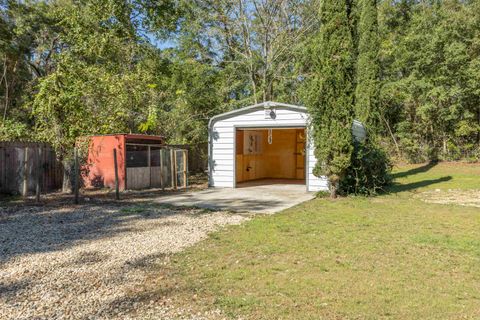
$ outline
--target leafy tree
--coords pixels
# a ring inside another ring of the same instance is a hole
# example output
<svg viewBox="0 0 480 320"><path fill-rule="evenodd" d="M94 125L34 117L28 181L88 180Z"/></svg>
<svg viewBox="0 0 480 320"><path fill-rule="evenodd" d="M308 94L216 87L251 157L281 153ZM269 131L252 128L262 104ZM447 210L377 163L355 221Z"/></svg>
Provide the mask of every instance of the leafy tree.
<svg viewBox="0 0 480 320"><path fill-rule="evenodd" d="M157 133L157 126L149 125L158 119L159 109L164 99L161 77L162 73L162 60L156 49L143 42L137 31L136 21L131 18L135 8L130 2L110 1L79 3L67 0L59 0L49 5L48 15L54 21L57 28L51 37L57 39L58 47L52 54L54 66L52 71L38 79L36 86L37 93L30 103L34 117L37 137L52 144L59 155L63 160L66 171L64 177L64 190L69 188L69 172L73 148L77 139L82 136L118 132L136 132L141 131Z"/></svg>
<svg viewBox="0 0 480 320"><path fill-rule="evenodd" d="M315 154L318 160L314 173L318 175L326 175L330 183L331 198L337 196L339 182L344 176L351 163L351 158L353 150L351 128L354 112L354 91L355 51L350 20L351 6L350 1L325 0L321 2L320 15L322 25L318 33L313 40L313 44L311 60L313 64L313 72L304 89L304 98L310 113L313 130L313 138L315 145Z"/></svg>
<svg viewBox="0 0 480 320"><path fill-rule="evenodd" d="M375 144L368 141L363 143L354 140L354 150L351 163L344 177L340 182L340 192L344 194L367 195L374 195L380 192L385 191L385 187L391 183L391 164L388 156L384 150Z"/></svg>
<svg viewBox="0 0 480 320"><path fill-rule="evenodd" d="M377 13L377 0L361 0L357 8L359 13L357 29L358 45L357 52L355 102L355 117L364 123L369 134L365 141L353 141L354 150L352 154L351 163L340 182L340 191L345 194L359 194L370 195L375 194L384 188L384 186L390 183L390 163L387 155L378 144L377 135L379 131L379 110L378 105L380 77L380 68L378 54L379 35Z"/></svg>
<svg viewBox="0 0 480 320"><path fill-rule="evenodd" d="M182 22L179 40L181 48L196 52L200 60L212 64L220 70L219 76L223 77L227 96L224 100L231 107L243 106L260 101L273 100L287 100L293 103L299 100L296 91L299 81L294 67L298 56L298 50L303 42L318 26L318 19L313 9L318 1L288 0L222 0L218 1L189 1L185 3L186 18Z"/></svg>
<svg viewBox="0 0 480 320"><path fill-rule="evenodd" d="M226 95L222 91L223 87L221 74L219 70L213 66L197 60L193 57L179 50L175 50L170 56L165 86L165 104L161 112L161 118L168 119L168 121L161 121L156 124L162 126L161 130L163 135L167 138L169 142L176 144L199 144L206 143L208 135L207 124L211 117L226 110L222 108L224 101L221 99Z"/></svg>
<svg viewBox="0 0 480 320"><path fill-rule="evenodd" d="M382 52L384 82L381 97L387 127L389 134L398 146L398 150L410 161L418 162L437 159L454 160L462 158L479 159L479 124L478 91L473 90L472 83L478 83L476 63L479 57L478 46L475 40L478 35L478 12L478 1L465 2L454 0L445 0L437 2L421 2L407 1L388 3L382 6L383 33Z"/></svg>
<svg viewBox="0 0 480 320"><path fill-rule="evenodd" d="M378 57L379 40L378 37L377 0L360 0L360 16L358 26L358 53L356 73L355 108L355 114L356 118L365 124L369 131L378 131L374 129L378 126L378 104L379 90L380 68Z"/></svg>
<svg viewBox="0 0 480 320"><path fill-rule="evenodd" d="M0 1L0 108L1 112L0 123L0 139L5 140L11 139L34 138L31 129L33 124L30 113L30 109L26 106L26 102L35 92L33 88L38 78L48 73L52 66L51 52L56 49L56 41L49 36L51 30L55 28L54 24L47 16L47 6L43 3L37 3L30 5L29 3L14 1Z"/></svg>

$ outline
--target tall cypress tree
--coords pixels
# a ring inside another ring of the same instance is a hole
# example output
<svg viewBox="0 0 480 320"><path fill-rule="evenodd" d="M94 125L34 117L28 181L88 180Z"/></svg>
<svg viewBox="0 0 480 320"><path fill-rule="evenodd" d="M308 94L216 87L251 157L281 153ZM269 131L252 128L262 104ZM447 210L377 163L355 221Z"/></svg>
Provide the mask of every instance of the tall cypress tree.
<svg viewBox="0 0 480 320"><path fill-rule="evenodd" d="M377 0L360 0L357 7L358 23L354 28L356 32L357 48L355 100L355 117L363 122L370 133L378 133L379 119L378 101L379 97L379 79L380 71L378 55L379 40L378 35ZM352 163L340 185L343 192L358 194L374 194L391 182L389 173L391 168L388 158L383 150L376 145L376 140L370 138L363 142L355 142L352 158Z"/></svg>
<svg viewBox="0 0 480 320"><path fill-rule="evenodd" d="M375 127L379 124L375 122L378 118L379 77L380 75L380 69L378 55L379 46L377 8L377 0L360 0L360 14L358 26L358 55L356 77L357 84L355 94L355 116L366 125L369 131L376 131Z"/></svg>
<svg viewBox="0 0 480 320"><path fill-rule="evenodd" d="M310 112L315 146L315 154L318 160L313 173L318 176L326 175L330 183L331 198L335 198L337 194L339 181L343 178L350 164L353 150L351 129L354 112L354 96L355 48L350 20L351 8L351 0L323 0L320 8L321 28L313 41L311 50L312 72L311 78L307 81L304 93L304 100Z"/></svg>

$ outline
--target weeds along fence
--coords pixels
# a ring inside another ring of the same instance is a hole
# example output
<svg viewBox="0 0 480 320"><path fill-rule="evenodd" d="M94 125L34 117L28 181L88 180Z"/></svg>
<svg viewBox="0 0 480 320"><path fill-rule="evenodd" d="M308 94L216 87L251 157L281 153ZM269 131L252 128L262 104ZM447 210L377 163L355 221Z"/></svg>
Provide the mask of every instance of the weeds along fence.
<svg viewBox="0 0 480 320"><path fill-rule="evenodd" d="M15 194L24 196L35 193L38 185L41 192L51 192L61 189L63 178L63 168L61 162L57 160L55 153L48 144L36 142L0 142L0 193L5 194Z"/></svg>

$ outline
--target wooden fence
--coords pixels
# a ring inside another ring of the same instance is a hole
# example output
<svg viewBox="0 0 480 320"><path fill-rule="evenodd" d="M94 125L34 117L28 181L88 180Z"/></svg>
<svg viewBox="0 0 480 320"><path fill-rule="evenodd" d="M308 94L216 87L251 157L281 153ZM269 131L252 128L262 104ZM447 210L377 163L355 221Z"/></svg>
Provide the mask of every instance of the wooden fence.
<svg viewBox="0 0 480 320"><path fill-rule="evenodd" d="M61 188L63 179L63 171L61 163L57 160L53 149L47 144L35 142L0 142L0 193L26 195L35 193L38 181L41 192L49 192L57 190Z"/></svg>
<svg viewBox="0 0 480 320"><path fill-rule="evenodd" d="M38 180L41 193L56 191L61 189L63 180L63 166L57 159L54 151L48 144L36 142L0 142L0 194L14 194L26 196L27 195L35 194ZM180 168L175 173L176 179L173 179L172 173L166 169L169 165L164 168L166 172L162 175L156 174L152 183L153 184L145 187L159 187L163 185L167 187L183 187L188 184L185 175L189 172L193 173L204 172L207 166L207 144L199 145L172 145L167 147L172 148L187 149L188 161L187 165L184 158L179 156L177 160L182 160L176 165ZM131 176L134 172L127 172L130 177L126 179L132 184L137 177L133 178ZM165 181L157 181L156 177L165 177ZM158 171L158 167L153 169Z"/></svg>

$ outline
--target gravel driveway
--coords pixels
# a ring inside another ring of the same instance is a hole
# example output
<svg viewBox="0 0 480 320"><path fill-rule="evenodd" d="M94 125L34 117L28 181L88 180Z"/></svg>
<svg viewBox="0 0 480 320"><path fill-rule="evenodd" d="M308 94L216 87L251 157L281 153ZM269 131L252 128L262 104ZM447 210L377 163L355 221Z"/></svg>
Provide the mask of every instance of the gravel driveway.
<svg viewBox="0 0 480 320"><path fill-rule="evenodd" d="M177 310L164 301L143 301L132 297L145 280L152 265L167 260L169 255L206 237L207 233L227 224L237 224L245 220L245 216L223 212L210 212L197 209L168 209L155 204L146 203L142 204L119 204L59 205L20 207L0 207L0 319L121 319L142 317L160 319L180 318L185 319L201 319L205 316L190 316L187 310Z"/></svg>

